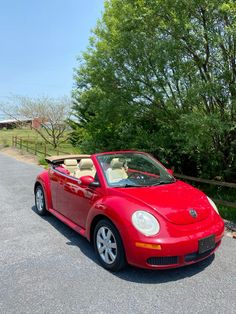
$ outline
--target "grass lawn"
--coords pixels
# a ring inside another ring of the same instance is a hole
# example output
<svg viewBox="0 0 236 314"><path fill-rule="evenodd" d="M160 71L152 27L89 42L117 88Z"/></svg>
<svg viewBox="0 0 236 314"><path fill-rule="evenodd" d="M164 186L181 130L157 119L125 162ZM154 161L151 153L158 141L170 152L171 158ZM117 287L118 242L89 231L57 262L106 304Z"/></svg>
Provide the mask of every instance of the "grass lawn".
<svg viewBox="0 0 236 314"><path fill-rule="evenodd" d="M13 136L17 136L18 138L22 138L24 145L28 141L28 145L29 151L34 153L35 147L35 143L37 143L37 150L44 151L44 147L45 143L43 139L36 131L29 128L17 128L9 130L5 129L1 129L0 132L0 144L4 147L8 147L12 145L12 138ZM52 145L47 144L47 152L51 155L57 155L59 149L59 154L64 153L71 154L78 153L81 151L77 148L72 146L69 142L66 142L61 144L59 148L55 150ZM43 154L38 154L40 159L43 157Z"/></svg>
<svg viewBox="0 0 236 314"><path fill-rule="evenodd" d="M4 145L5 147L13 145L12 144L12 136L16 136L21 137L26 139L29 138L36 139L34 140L39 139L39 136L35 131L28 128L24 128L20 129L17 128L13 129L0 129L0 144Z"/></svg>
<svg viewBox="0 0 236 314"><path fill-rule="evenodd" d="M218 204L218 208L220 213L223 218L236 223L236 208L230 208L225 206L219 205Z"/></svg>

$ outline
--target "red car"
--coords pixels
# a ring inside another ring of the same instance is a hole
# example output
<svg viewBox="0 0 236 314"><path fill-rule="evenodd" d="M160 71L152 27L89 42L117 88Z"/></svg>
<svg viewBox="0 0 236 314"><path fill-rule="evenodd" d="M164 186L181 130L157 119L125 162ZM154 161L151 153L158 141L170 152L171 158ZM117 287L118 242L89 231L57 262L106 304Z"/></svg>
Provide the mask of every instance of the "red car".
<svg viewBox="0 0 236 314"><path fill-rule="evenodd" d="M153 269L161 269L178 267L194 263L204 259L211 255L220 245L224 230L224 224L213 201L202 192L195 188L179 180L175 179L171 171L167 169L149 154L133 151L119 151L89 155L74 155L50 157L47 160L50 165L49 169L38 176L34 187L36 208L38 214L43 215L50 212L73 229L93 243L98 260L107 270L118 271L128 263L139 267Z"/></svg>

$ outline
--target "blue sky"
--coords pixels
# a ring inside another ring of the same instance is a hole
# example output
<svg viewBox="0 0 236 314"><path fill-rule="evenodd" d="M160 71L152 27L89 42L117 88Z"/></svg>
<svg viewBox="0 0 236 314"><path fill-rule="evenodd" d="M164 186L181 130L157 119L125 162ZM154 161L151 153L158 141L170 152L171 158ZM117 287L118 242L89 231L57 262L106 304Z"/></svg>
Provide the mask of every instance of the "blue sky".
<svg viewBox="0 0 236 314"><path fill-rule="evenodd" d="M101 17L101 13L103 9L103 0L11 0L0 0L0 36L1 40L0 47L0 102L4 101L11 94L35 97L46 95L53 97L59 97L65 95L70 95L73 84L73 69L76 65L76 58L87 47L91 29L95 27L97 19Z"/></svg>

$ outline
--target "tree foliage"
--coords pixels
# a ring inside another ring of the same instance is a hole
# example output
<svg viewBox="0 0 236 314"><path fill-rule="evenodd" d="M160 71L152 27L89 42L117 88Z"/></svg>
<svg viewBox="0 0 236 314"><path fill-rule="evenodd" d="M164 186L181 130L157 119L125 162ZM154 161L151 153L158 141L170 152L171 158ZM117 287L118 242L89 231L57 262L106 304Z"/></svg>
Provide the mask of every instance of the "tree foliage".
<svg viewBox="0 0 236 314"><path fill-rule="evenodd" d="M73 93L75 118L71 123L73 130L71 141L76 145L81 145L85 151L94 151L131 148L149 151L164 162L168 160L178 170L186 173L211 176L220 175L232 180L236 170L236 4L233 0L111 0L105 2L105 9L102 19L98 23L90 40L90 46L79 61L75 74L75 87Z"/></svg>

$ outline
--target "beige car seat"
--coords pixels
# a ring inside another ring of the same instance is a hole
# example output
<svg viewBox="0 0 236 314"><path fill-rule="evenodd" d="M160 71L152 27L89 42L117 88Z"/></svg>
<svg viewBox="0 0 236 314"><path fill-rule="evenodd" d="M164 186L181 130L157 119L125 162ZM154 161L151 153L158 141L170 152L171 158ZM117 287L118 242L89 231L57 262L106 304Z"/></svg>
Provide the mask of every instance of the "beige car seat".
<svg viewBox="0 0 236 314"><path fill-rule="evenodd" d="M96 172L95 167L94 169L93 161L91 159L87 158L83 159L81 159L78 165L78 168L74 171L74 175L76 178L80 178L82 176L90 176L94 177Z"/></svg>
<svg viewBox="0 0 236 314"><path fill-rule="evenodd" d="M123 166L123 162L118 159L120 158L113 158L110 163L110 169L109 167L106 171L106 176L109 183L114 183L119 181L123 179L126 179L128 176Z"/></svg>
<svg viewBox="0 0 236 314"><path fill-rule="evenodd" d="M65 159L64 162L63 167L69 171L71 175L72 173L73 175L73 173L78 166L77 160L75 159Z"/></svg>

